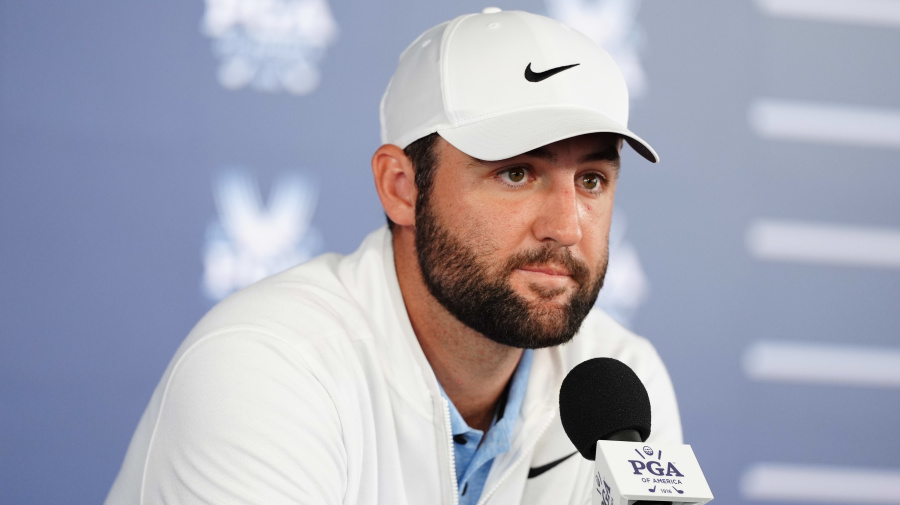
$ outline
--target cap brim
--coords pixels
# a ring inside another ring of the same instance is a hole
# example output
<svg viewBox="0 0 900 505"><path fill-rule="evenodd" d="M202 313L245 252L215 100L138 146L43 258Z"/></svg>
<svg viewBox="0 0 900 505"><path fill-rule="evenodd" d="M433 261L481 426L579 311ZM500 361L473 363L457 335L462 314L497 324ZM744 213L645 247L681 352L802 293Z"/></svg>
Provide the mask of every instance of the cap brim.
<svg viewBox="0 0 900 505"><path fill-rule="evenodd" d="M545 107L509 112L455 127L436 130L446 141L469 156L486 161L493 161L507 159L557 141L588 133L614 133L622 135L635 151L651 162L657 163L659 158L654 149L646 142L626 128L603 114L592 110L574 108Z"/></svg>

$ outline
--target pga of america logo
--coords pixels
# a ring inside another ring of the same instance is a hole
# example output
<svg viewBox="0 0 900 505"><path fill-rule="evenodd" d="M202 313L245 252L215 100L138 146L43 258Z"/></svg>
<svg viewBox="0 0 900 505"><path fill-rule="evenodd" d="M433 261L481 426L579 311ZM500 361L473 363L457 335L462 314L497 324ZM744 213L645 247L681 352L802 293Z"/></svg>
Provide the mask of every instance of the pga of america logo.
<svg viewBox="0 0 900 505"><path fill-rule="evenodd" d="M644 40L642 31L636 23L637 12L640 5L640 0L546 0L547 9L550 16L585 34L608 52L622 70L632 98L641 96L646 89L646 77L641 64L639 52Z"/></svg>
<svg viewBox="0 0 900 505"><path fill-rule="evenodd" d="M673 494L673 490L679 494L684 494L684 489L676 487L682 485L681 477L685 475L675 466L674 462L662 460L662 450L656 451L656 459L649 459L635 449L640 459L632 459L628 460L633 470L633 475L641 475L641 481L648 485L653 484L652 488L646 490L651 493ZM643 446L642 452L648 456L654 456L654 450L648 446Z"/></svg>
<svg viewBox="0 0 900 505"><path fill-rule="evenodd" d="M323 56L326 48L337 39L338 29L326 0L206 0L206 9L201 25L201 32L213 39L213 51L220 61L217 80L227 89L238 89L250 86L261 91L275 92L283 90L298 95L305 95L316 89L321 79L317 65Z"/></svg>
<svg viewBox="0 0 900 505"><path fill-rule="evenodd" d="M270 192L268 204L264 206L257 180L247 172L235 169L224 173L214 183L214 198L219 218L208 226L204 255L203 291L210 300L217 301L231 293L263 278L306 261L320 252L322 241L320 233L310 225L317 201L318 188L311 180L298 174L284 176L275 181Z"/></svg>

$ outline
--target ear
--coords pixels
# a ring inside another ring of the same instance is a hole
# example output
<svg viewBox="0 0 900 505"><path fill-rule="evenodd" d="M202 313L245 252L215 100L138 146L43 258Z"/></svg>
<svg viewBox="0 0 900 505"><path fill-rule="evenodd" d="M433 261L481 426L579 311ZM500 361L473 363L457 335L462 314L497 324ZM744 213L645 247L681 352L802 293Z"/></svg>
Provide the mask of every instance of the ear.
<svg viewBox="0 0 900 505"><path fill-rule="evenodd" d="M415 186L414 171L411 161L397 145L385 144L378 148L374 154L371 162L375 185L381 202L386 213L395 224L402 226L413 226L415 222L415 204L417 196L417 190Z"/></svg>

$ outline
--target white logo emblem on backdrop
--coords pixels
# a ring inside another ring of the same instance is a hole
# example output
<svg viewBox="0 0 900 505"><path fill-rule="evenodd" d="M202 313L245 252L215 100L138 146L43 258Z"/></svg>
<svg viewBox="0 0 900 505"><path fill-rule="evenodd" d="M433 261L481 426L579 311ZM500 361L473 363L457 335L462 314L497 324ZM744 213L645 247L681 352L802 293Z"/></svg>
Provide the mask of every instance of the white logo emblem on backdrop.
<svg viewBox="0 0 900 505"><path fill-rule="evenodd" d="M337 39L338 29L326 0L206 0L206 9L201 28L203 33L213 39L213 51L220 60L218 80L227 89L240 89L249 85L258 90L272 92L283 90L298 95L305 95L316 89L320 80L320 74L317 66L327 47Z"/></svg>
<svg viewBox="0 0 900 505"><path fill-rule="evenodd" d="M642 95L646 87L646 79L640 60L639 51L643 41L643 32L636 24L636 17L640 4L640 0L547 0L546 5L550 16L585 34L609 52L622 71L632 98Z"/></svg>
<svg viewBox="0 0 900 505"><path fill-rule="evenodd" d="M609 265L604 284L597 301L597 307L602 309L624 326L630 327L634 316L647 297L649 289L649 284L635 247L625 239L626 223L625 217L621 209L616 209L613 213L613 220L610 232L609 247Z"/></svg>
<svg viewBox="0 0 900 505"><path fill-rule="evenodd" d="M216 302L231 293L263 278L308 260L321 251L322 241L320 233L310 225L317 201L318 187L311 180L298 174L292 174L281 177L273 183L267 205L263 204L258 182L247 171L233 170L220 175L214 183L214 198L219 218L208 227L204 255L204 270L203 289L208 298Z"/></svg>

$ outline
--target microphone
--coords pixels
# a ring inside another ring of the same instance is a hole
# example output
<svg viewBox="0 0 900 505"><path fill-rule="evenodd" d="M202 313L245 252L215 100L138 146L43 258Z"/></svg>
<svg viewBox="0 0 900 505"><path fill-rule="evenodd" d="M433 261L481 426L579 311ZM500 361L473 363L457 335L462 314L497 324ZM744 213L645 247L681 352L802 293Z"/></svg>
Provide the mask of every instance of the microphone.
<svg viewBox="0 0 900 505"><path fill-rule="evenodd" d="M651 406L647 390L635 373L626 364L611 358L593 358L574 367L565 378L560 389L560 419L566 434L583 457L595 462L593 505L627 504L636 505L670 505L674 502L685 505L702 505L713 499L711 492L689 445L665 444L644 444L651 432Z"/></svg>

